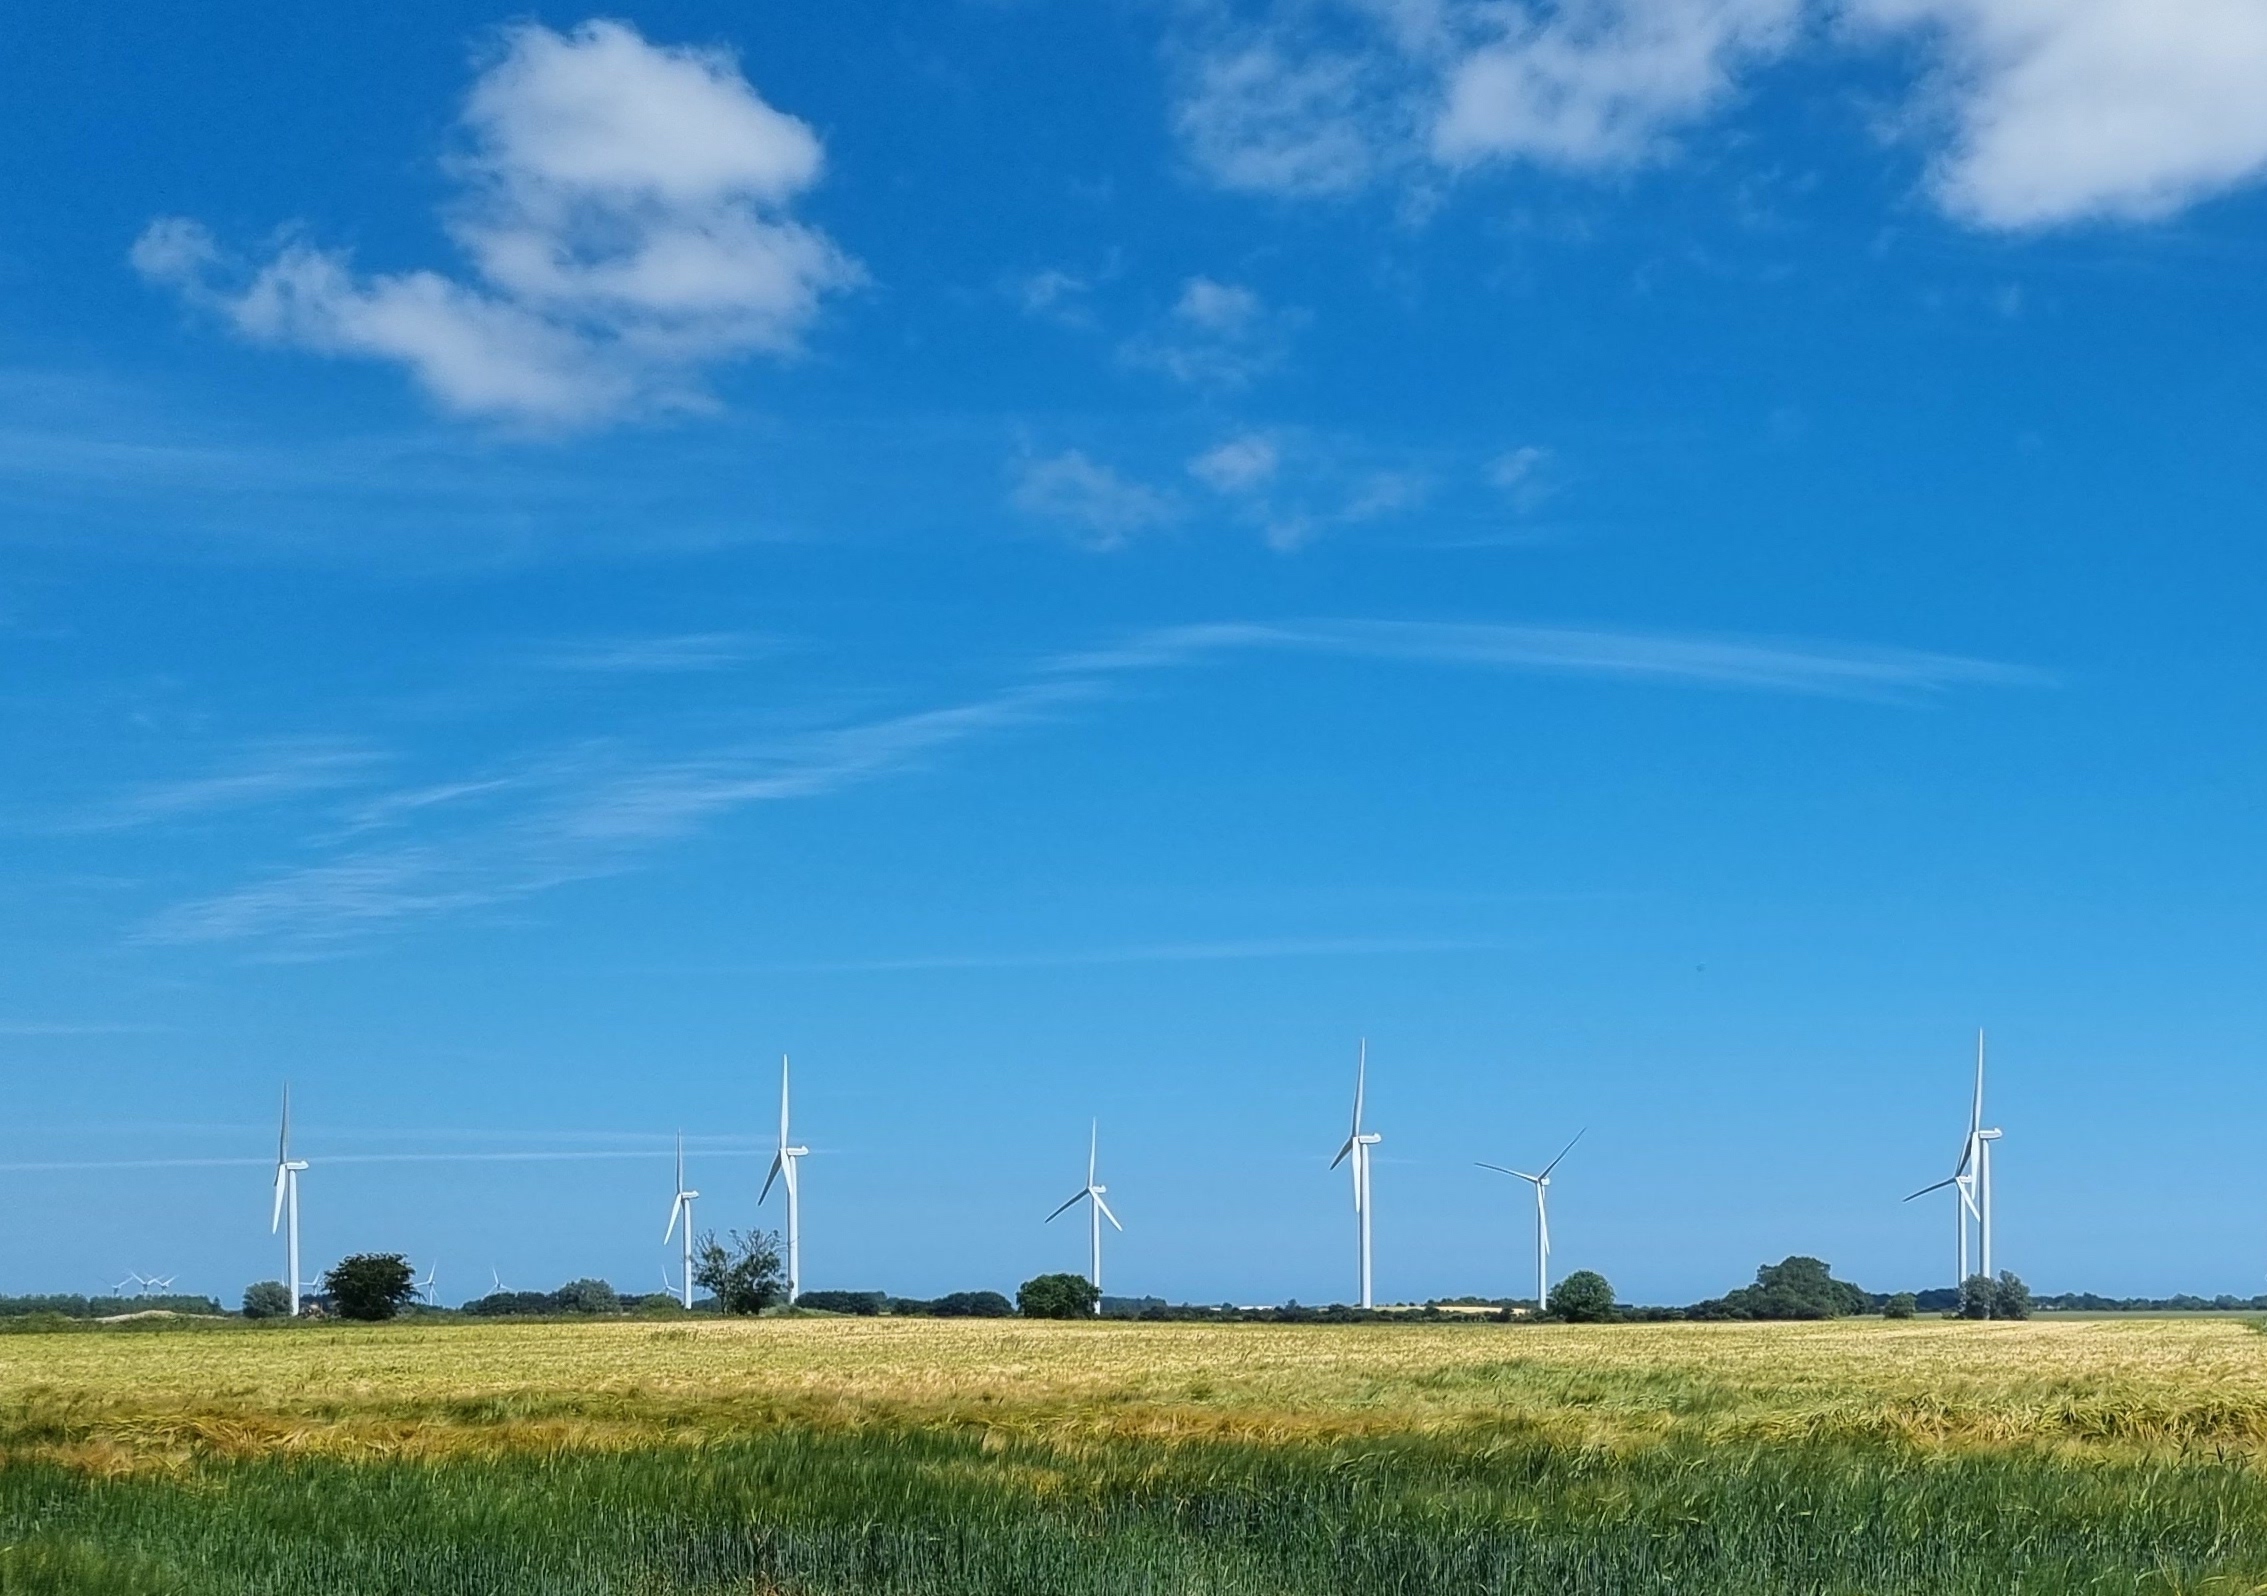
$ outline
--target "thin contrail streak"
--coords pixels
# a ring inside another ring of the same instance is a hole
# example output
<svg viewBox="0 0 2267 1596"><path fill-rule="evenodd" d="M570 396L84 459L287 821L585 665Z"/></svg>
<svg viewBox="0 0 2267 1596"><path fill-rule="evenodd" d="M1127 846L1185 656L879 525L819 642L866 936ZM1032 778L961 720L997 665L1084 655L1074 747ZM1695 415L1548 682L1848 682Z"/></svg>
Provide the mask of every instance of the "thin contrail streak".
<svg viewBox="0 0 2267 1596"><path fill-rule="evenodd" d="M666 1151L597 1150L593 1151L537 1151L350 1154L311 1159L317 1166L398 1163L574 1161L667 1159ZM27 1162L0 1163L0 1173L187 1168L273 1167L273 1159L251 1157ZM758 1157L767 1149L757 1148L706 1149L707 1156Z"/></svg>

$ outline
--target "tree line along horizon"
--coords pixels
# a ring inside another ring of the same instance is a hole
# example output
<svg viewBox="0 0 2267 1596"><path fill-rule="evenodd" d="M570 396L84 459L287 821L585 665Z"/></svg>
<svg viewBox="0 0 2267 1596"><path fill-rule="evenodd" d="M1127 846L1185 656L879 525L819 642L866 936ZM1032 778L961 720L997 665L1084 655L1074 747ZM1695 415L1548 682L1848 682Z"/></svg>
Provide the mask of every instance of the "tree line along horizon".
<svg viewBox="0 0 2267 1596"><path fill-rule="evenodd" d="M2023 1319L2037 1311L2267 1311L2267 1297L2114 1298L2086 1292L2038 1297L2011 1271L1972 1276L1958 1287L1880 1294L1835 1277L1824 1260L1795 1254L1759 1268L1752 1283L1684 1307L1619 1302L1610 1283L1597 1271L1577 1270L1555 1283L1540 1310L1532 1297L1443 1297L1416 1305L1364 1310L1340 1304L1247 1306L1174 1303L1158 1297L1104 1296L1084 1275L1048 1272L1025 1282L1012 1298L993 1289L916 1299L875 1291L818 1290L799 1293L790 1311L854 1317L1104 1318L1113 1320L1309 1322L1479 1320L1579 1323L1739 1320L1794 1321L1858 1316ZM550 1292L499 1290L451 1309L420 1302L413 1268L404 1253L357 1253L334 1265L303 1304L302 1317L375 1321L397 1318L472 1318L752 1316L790 1310L777 1232L704 1234L695 1254L694 1282L708 1294L688 1310L673 1292L623 1293L601 1278L576 1279ZM0 1320L114 1318L143 1312L232 1317L212 1296L99 1297L53 1294L0 1298ZM281 1281L266 1280L247 1287L237 1316L258 1322L290 1318L290 1295Z"/></svg>

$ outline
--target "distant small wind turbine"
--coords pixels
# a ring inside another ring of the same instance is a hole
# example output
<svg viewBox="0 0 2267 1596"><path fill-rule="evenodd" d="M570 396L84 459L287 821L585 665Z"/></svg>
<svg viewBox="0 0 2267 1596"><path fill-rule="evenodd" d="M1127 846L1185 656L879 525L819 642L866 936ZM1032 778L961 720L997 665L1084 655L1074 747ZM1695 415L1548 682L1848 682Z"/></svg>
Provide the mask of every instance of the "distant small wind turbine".
<svg viewBox="0 0 2267 1596"><path fill-rule="evenodd" d="M170 1290L176 1277L150 1277L143 1280L145 1291L153 1290L162 1293Z"/></svg>
<svg viewBox="0 0 2267 1596"><path fill-rule="evenodd" d="M424 1305L430 1307L436 1305L434 1285L437 1274L437 1262L429 1265L427 1276L417 1287L420 1299Z"/></svg>
<svg viewBox="0 0 2267 1596"><path fill-rule="evenodd" d="M1542 1313L1547 1305L1549 1278L1549 1258L1550 1246L1547 1215L1547 1194L1553 1171L1586 1132L1585 1126L1538 1175L1483 1162L1478 1166L1528 1181L1534 1188L1537 1213L1537 1314Z"/></svg>
<svg viewBox="0 0 2267 1596"><path fill-rule="evenodd" d="M1097 1182L1098 1120L1090 1128L1090 1151L1088 1177L1084 1186L1047 1217L1048 1223L1083 1200L1091 1202L1090 1279L1096 1291L1095 1315L1101 1314L1102 1264L1102 1221L1106 1216L1112 1225L1122 1232L1124 1227L1103 1199L1107 1188Z"/></svg>
<svg viewBox="0 0 2267 1596"><path fill-rule="evenodd" d="M683 1227L683 1258L684 1268L682 1298L683 1304L689 1311L693 1305L694 1201L700 1194L686 1186L682 1132L677 1137L676 1190L669 1216L669 1224L664 1236L664 1245L668 1243L678 1226L681 1216ZM663 1274L665 1288L669 1283L665 1268Z"/></svg>
<svg viewBox="0 0 2267 1596"><path fill-rule="evenodd" d="M137 1288L137 1294L146 1294L149 1282L137 1273L130 1272L125 1278L113 1284L111 1291L113 1295L123 1295L129 1283Z"/></svg>
<svg viewBox="0 0 2267 1596"><path fill-rule="evenodd" d="M784 1178L786 1213L787 1265L787 1301L791 1307L800 1295L799 1185L797 1162L809 1153L809 1148L790 1143L788 1057L782 1054L781 1100L778 1148L759 1199L759 1205L767 1198L774 1182Z"/></svg>
<svg viewBox="0 0 2267 1596"><path fill-rule="evenodd" d="M275 1233L288 1211L287 1280L291 1317L299 1316L301 1302L301 1271L299 1189L299 1175L310 1167L305 1161L291 1159L289 1145L290 1123L290 1095L288 1084L283 1087L281 1122L275 1174L274 1203L271 1219L271 1234Z"/></svg>
<svg viewBox="0 0 2267 1596"><path fill-rule="evenodd" d="M1363 1132L1362 1123L1366 1082L1366 1039L1362 1040L1358 1055L1357 1083L1350 1136L1331 1163L1332 1170L1351 1157L1353 1196L1358 1228L1360 1308L1373 1308L1371 1226L1371 1149L1382 1141L1382 1135Z"/></svg>

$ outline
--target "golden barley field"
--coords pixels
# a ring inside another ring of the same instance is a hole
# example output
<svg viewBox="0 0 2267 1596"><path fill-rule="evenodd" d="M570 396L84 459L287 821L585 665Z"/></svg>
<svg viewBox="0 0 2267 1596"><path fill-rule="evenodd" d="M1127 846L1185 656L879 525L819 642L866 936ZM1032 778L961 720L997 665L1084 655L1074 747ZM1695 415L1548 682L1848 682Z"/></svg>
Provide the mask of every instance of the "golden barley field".
<svg viewBox="0 0 2267 1596"><path fill-rule="evenodd" d="M1423 1596L1448 1592L1516 1596L1963 1596L2267 1592L2267 1334L2231 1320L1612 1325L1051 1323L810 1317L756 1320L457 1322L110 1330L0 1336L0 1596L897 1596Z"/></svg>
<svg viewBox="0 0 2267 1596"><path fill-rule="evenodd" d="M2195 1320L1526 1326L1099 1324L971 1320L800 1318L666 1323L556 1320L0 1338L0 1439L10 1450L109 1468L161 1463L195 1453L380 1455L708 1441L772 1427L948 1426L1067 1442L1116 1438L1302 1441L1519 1431L1616 1449L1673 1441L1865 1440L1949 1447L2003 1445L2135 1451L2204 1445L2251 1450L2267 1439L2267 1337L2243 1321Z"/></svg>

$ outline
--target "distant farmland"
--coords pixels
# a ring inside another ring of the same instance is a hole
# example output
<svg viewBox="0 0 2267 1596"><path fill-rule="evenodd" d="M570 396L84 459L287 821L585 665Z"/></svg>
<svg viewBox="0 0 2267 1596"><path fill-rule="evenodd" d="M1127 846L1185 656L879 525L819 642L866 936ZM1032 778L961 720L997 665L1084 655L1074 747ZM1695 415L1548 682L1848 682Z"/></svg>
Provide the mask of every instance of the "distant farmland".
<svg viewBox="0 0 2267 1596"><path fill-rule="evenodd" d="M240 1327L0 1336L0 1592L1144 1592L2241 1590L2267 1580L2267 1336L2230 1320L1667 1326L1299 1326L781 1319Z"/></svg>

